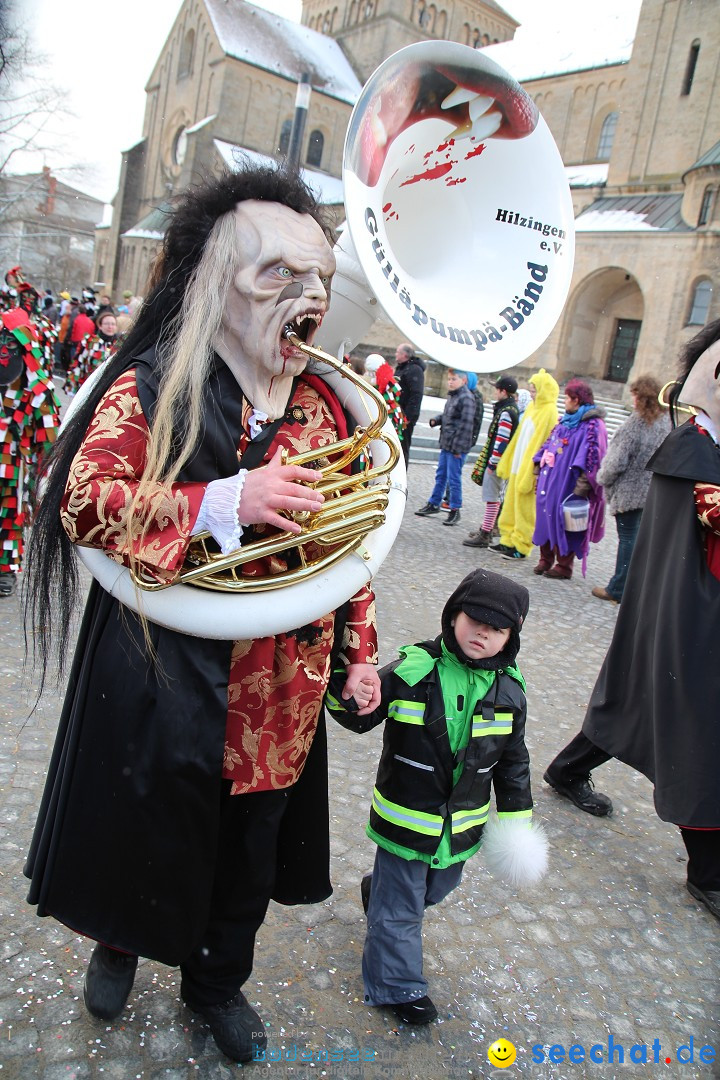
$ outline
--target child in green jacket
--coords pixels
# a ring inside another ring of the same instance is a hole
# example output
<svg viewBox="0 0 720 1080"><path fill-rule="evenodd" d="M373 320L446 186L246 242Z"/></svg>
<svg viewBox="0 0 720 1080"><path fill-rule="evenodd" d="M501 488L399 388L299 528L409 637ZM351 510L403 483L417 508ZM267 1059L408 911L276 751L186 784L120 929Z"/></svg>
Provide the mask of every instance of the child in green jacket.
<svg viewBox="0 0 720 1080"><path fill-rule="evenodd" d="M507 820L529 825L532 813L529 761L524 735L526 715L525 682L514 661L520 646L520 631L529 608L529 591L513 580L479 568L467 576L446 603L442 615L442 634L436 639L400 649L400 658L381 670L382 700L377 709L363 717L349 711L334 680L327 701L329 710L342 725L362 733L385 721L383 748L366 833L378 845L373 873L364 877L361 889L368 925L362 964L366 1004L391 1007L404 1022L424 1024L438 1017L422 971L422 921L425 907L443 900L459 883L465 861L481 847L493 786L502 831ZM519 855L516 834L512 853L501 844L500 861L523 859L522 852L531 852L517 879L535 880L544 870L544 840L522 827Z"/></svg>

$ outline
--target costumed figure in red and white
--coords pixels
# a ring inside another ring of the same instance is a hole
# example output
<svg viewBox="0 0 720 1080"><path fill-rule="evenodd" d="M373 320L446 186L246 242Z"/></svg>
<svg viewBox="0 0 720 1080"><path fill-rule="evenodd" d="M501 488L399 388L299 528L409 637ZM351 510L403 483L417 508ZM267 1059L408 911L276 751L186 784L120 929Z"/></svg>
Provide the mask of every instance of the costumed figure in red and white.
<svg viewBox="0 0 720 1080"><path fill-rule="evenodd" d="M720 697L720 447L720 319L709 324L684 346L680 377L670 394L673 405L681 400L698 411L692 419L673 429L647 464L652 476L611 645L597 680L581 731L548 767L544 780L584 811L601 817L613 811L610 798L591 789L590 772L613 757L640 771L653 782L656 811L661 819L678 825L688 854L686 887L691 894L720 919L720 721L717 704Z"/></svg>
<svg viewBox="0 0 720 1080"><path fill-rule="evenodd" d="M373 353L366 358L366 370L369 380L375 385L385 401L389 416L399 440L402 444L404 428L408 424L400 403L401 386L396 377L393 366L384 359L381 354Z"/></svg>
<svg viewBox="0 0 720 1080"><path fill-rule="evenodd" d="M77 353L71 363L63 389L71 396L75 394L79 388L98 366L106 361L114 352L116 347L117 329L116 317L112 311L104 311L97 318L97 333L87 335L82 339Z"/></svg>
<svg viewBox="0 0 720 1080"><path fill-rule="evenodd" d="M17 266L8 271L5 276L5 280L15 296L17 306L25 311L36 332L38 342L42 350L42 364L49 375L53 372L55 349L58 338L58 328L41 312L39 293L32 285L25 280L21 267Z"/></svg>
<svg viewBox="0 0 720 1080"><path fill-rule="evenodd" d="M348 601L342 619L337 611L274 637L211 641L145 622L94 582L89 592L46 790L25 871L32 880L29 902L97 942L85 977L84 998L90 1013L108 1019L120 1014L132 990L138 954L181 968L181 997L209 1026L220 1049L235 1061L250 1061L266 1044L262 1021L240 991L252 971L255 936L271 898L286 904L320 902L330 894L326 740L321 707L334 656L348 669L347 693L364 713L379 702L374 596L367 586ZM172 216L146 302L116 355L106 363L60 436L37 517L31 554L28 612L49 662L53 626L63 652L69 608L79 593L73 544L92 545L159 582L176 581L192 536L208 530L225 553L253 538L301 528L287 513L317 511L324 496L306 485L320 480L317 468L282 463L282 451L322 450L346 434L346 416L326 382L306 370L307 356L284 335L288 323L310 344L328 306L335 261L315 198L298 177L277 169L247 165L184 195ZM278 555L262 560L270 573L283 573L291 556ZM54 613L49 600L58 581L61 609Z"/></svg>
<svg viewBox="0 0 720 1080"><path fill-rule="evenodd" d="M51 377L43 364L43 352L35 329L23 307L16 307L0 314L0 598L13 594L23 563L23 531L27 521L29 501L35 486L39 462L57 435L60 407Z"/></svg>

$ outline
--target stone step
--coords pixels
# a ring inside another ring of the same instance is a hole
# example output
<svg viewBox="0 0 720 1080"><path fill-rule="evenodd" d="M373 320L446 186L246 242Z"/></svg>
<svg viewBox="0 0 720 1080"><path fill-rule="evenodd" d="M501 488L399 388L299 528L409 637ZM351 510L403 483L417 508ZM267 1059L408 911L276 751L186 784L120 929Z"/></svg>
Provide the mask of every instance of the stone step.
<svg viewBox="0 0 720 1080"><path fill-rule="evenodd" d="M436 464L439 456L439 429L430 427L428 420L442 410L444 402L432 398L426 405L424 400L420 418L414 430L410 458L411 462ZM630 410L615 402L597 399L596 404L605 410L605 422L610 440L618 428L631 414ZM470 452L466 461L466 465L475 461L486 439L488 427L492 414L492 408L486 403L478 444ZM558 410L561 415L564 410L564 395L558 399Z"/></svg>

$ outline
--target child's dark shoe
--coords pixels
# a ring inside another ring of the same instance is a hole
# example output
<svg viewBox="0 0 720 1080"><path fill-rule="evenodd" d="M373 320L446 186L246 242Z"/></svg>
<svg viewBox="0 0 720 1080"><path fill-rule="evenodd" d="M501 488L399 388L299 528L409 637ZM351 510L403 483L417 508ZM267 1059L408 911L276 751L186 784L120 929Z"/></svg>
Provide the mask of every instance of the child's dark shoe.
<svg viewBox="0 0 720 1080"><path fill-rule="evenodd" d="M438 1012L430 997L426 995L418 999L402 1003L390 1003L387 1007L391 1008L402 1022L416 1025L427 1024L438 1018Z"/></svg>

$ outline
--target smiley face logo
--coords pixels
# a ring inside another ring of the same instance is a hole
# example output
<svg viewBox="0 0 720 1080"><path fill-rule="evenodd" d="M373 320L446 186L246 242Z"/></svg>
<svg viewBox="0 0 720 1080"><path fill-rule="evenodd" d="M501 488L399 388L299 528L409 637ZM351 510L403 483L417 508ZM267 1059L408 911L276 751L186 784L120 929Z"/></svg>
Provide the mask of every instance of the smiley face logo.
<svg viewBox="0 0 720 1080"><path fill-rule="evenodd" d="M512 1065L516 1059L516 1050L513 1044L504 1038L500 1038L490 1045L488 1049L488 1059L492 1065L498 1068L506 1068Z"/></svg>

